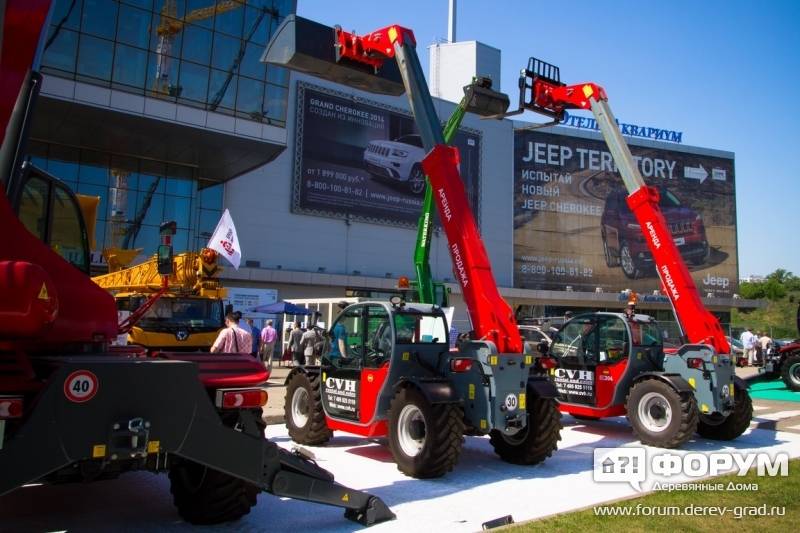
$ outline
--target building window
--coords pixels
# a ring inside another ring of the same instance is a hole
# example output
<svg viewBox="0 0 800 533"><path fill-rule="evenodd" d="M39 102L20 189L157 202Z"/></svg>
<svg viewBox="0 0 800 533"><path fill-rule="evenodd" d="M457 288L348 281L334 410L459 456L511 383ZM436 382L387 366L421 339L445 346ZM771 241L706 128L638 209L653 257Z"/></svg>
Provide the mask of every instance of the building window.
<svg viewBox="0 0 800 533"><path fill-rule="evenodd" d="M279 67L268 67L259 61L265 45L280 23L296 7L294 0L250 0L220 13L207 9L221 3L214 0L118 0L57 0L42 61L43 72L146 96L167 99L185 105L215 110L254 120L261 120L266 116L272 124L285 125L286 105L272 101L281 91L267 90L269 106L260 105L263 90L254 83L267 82L286 89L289 82L288 71ZM176 7L177 31L165 32L167 19L161 11L171 5ZM182 76L181 69L188 63L192 64Z"/></svg>
<svg viewBox="0 0 800 533"><path fill-rule="evenodd" d="M75 71L79 37L78 33L68 30L51 27L49 31L48 42L53 44L45 48L42 58L41 64L44 72L48 72L48 67L71 73Z"/></svg>
<svg viewBox="0 0 800 533"><path fill-rule="evenodd" d="M107 39L114 39L114 34L117 27L118 3L108 0L84 0L84 6L81 27L81 31L84 33Z"/></svg>
<svg viewBox="0 0 800 533"><path fill-rule="evenodd" d="M82 35L80 41L78 55L77 69L76 73L82 75L102 80L110 81L114 44L110 41L108 41L87 35Z"/></svg>

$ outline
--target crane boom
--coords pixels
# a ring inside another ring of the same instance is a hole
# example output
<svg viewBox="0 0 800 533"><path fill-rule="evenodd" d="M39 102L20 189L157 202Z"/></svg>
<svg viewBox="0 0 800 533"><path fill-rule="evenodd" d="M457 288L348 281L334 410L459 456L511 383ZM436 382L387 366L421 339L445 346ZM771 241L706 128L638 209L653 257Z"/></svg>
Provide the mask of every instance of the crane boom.
<svg viewBox="0 0 800 533"><path fill-rule="evenodd" d="M380 66L385 58L395 58L399 68L424 147L428 154L422 163L429 180L447 238L455 275L461 287L472 325L475 338L489 341L495 344L499 353L524 353L525 347L518 330L512 309L500 295L491 270L491 265L469 204L465 189L458 170L459 157L458 149L447 147L415 48L416 42L412 30L395 25L374 32L363 38L336 28L336 38L341 56L350 60L376 67ZM487 101L487 105L497 105Z"/></svg>
<svg viewBox="0 0 800 533"><path fill-rule="evenodd" d="M227 290L219 285L217 277L222 268L218 266L219 255L211 249L204 249L199 252L188 251L174 256L173 272L169 277L169 289L174 292L187 293L213 298L224 298ZM163 284L162 277L158 271L157 256L153 256L149 261L118 271L92 278L99 286L109 291L154 293L160 290Z"/></svg>
<svg viewBox="0 0 800 533"><path fill-rule="evenodd" d="M674 241L664 217L658 205L659 194L657 189L646 185L611 111L605 90L601 86L591 83L568 85L561 83L559 69L535 58L530 58L528 69L522 69L520 83L520 109L538 112L560 121L566 109L578 109L591 110L603 135L629 194L627 202L640 224L656 265L656 270L678 320L684 342L711 345L719 354L730 354L730 347L717 318L705 308L689 271ZM522 111L498 115L493 118L501 118Z"/></svg>

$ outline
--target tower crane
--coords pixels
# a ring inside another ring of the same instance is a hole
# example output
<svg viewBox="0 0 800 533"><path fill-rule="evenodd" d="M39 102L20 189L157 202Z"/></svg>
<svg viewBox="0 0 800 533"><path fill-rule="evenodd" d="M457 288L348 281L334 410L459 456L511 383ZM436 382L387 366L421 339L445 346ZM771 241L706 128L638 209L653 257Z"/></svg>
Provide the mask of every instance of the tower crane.
<svg viewBox="0 0 800 533"><path fill-rule="evenodd" d="M176 0L166 0L161 12L161 20L156 32L159 37L156 52L156 70L155 79L151 89L152 96L163 99L169 96L179 96L180 88L170 84L170 66L174 41L177 34L181 32L186 24L201 21L239 8L245 5L246 0L224 0L213 5L191 11L182 18L178 18Z"/></svg>

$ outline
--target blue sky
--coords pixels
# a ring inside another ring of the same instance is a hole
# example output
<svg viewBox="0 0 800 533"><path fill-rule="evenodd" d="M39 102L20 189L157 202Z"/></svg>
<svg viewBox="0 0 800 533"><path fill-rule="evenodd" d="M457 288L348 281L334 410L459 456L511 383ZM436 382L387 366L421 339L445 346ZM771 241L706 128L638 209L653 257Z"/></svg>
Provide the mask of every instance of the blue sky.
<svg viewBox="0 0 800 533"><path fill-rule="evenodd" d="M793 90L800 88L800 2L793 0L734 1L710 0L673 0L666 2L623 0L546 2L535 0L458 1L457 41L479 41L502 51L501 89L516 102L518 73L532 55L560 67L564 83L594 82L605 87L614 116L624 122L683 132L683 144L735 152L739 266L740 278L752 274L766 275L781 268L800 276L800 242L796 228L800 198L800 115ZM329 0L298 0L297 15L329 25L337 24L360 35L396 23L414 30L422 66L428 74L428 47L437 38L447 39L448 0L404 0L397 2L354 0L333 3ZM518 119L540 123L545 119L527 112Z"/></svg>

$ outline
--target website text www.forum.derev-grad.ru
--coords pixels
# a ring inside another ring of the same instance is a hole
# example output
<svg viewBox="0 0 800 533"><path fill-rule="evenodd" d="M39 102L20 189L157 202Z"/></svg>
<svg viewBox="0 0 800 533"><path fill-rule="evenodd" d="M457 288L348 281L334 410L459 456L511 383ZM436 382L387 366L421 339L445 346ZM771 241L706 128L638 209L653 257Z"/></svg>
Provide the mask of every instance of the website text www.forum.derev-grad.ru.
<svg viewBox="0 0 800 533"><path fill-rule="evenodd" d="M639 504L626 506L602 506L592 507L596 516L698 516L702 517L717 516L733 516L734 518L772 516L785 516L786 512L785 506L769 506L765 504L758 506L703 506L699 505L677 506L647 506Z"/></svg>

